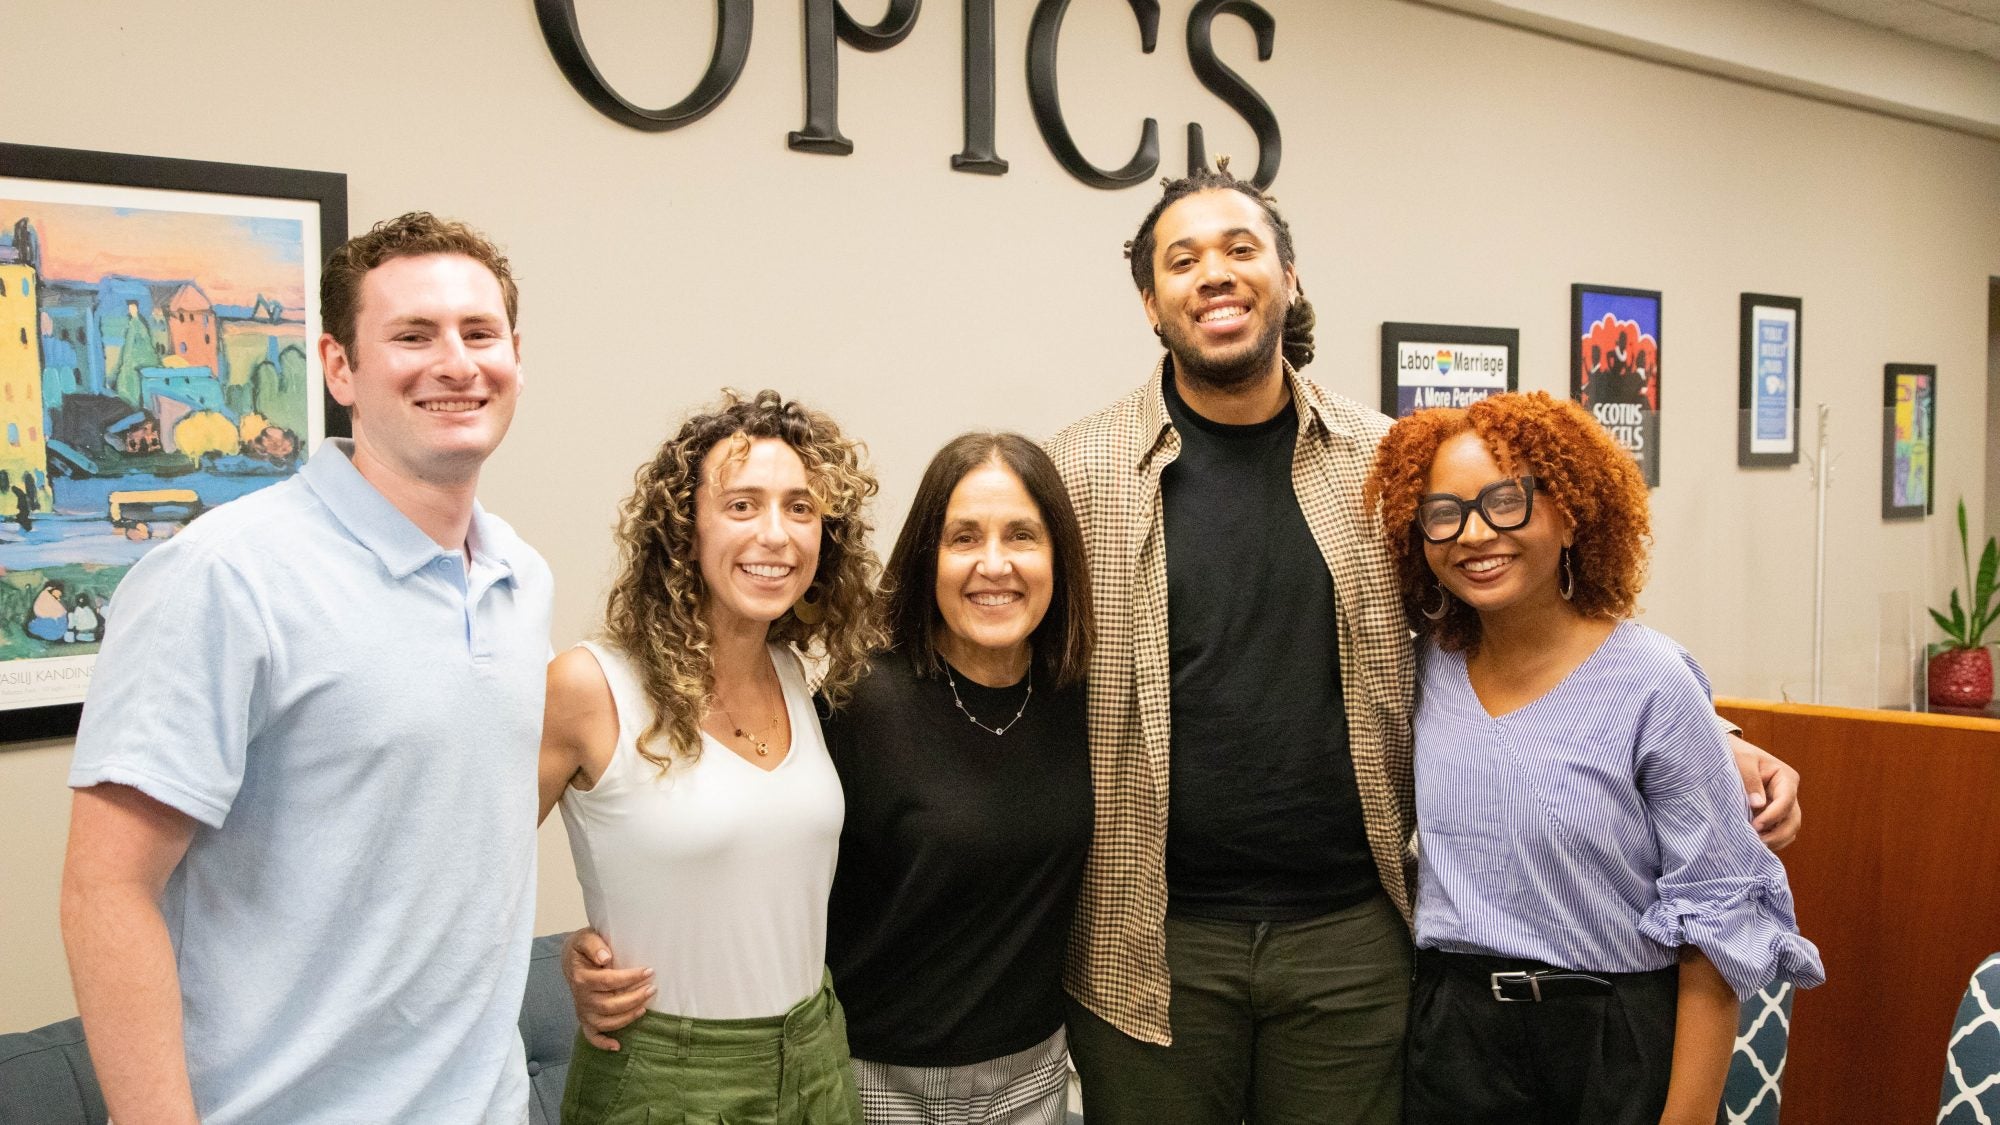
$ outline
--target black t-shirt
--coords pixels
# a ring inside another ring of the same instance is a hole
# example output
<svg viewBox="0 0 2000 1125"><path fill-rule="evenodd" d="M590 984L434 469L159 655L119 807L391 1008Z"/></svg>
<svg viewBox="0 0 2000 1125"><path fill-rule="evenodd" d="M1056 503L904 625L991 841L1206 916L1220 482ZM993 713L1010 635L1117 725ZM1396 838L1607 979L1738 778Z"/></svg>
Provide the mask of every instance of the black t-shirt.
<svg viewBox="0 0 2000 1125"><path fill-rule="evenodd" d="M893 653L879 657L844 709L824 722L825 739L843 784L847 809L830 903L827 955L855 1058L902 1066L960 1066L1030 1048L1055 1032L1065 1016L1060 974L1094 823L1083 689L1036 684L1022 711L1027 682L992 690L957 674L957 695L982 724L1001 729L1020 711L1020 719L1000 737L971 724L956 706L944 675L920 680L906 657Z"/></svg>
<svg viewBox="0 0 2000 1125"><path fill-rule="evenodd" d="M1169 365L1163 389L1182 450L1161 476L1168 579L1171 692L1170 792L1166 863L1171 913L1230 920L1284 921L1318 916L1360 902L1379 891L1380 882L1367 843L1349 745L1341 684L1333 580L1295 495L1291 476L1299 420L1292 404L1266 423L1234 427L1199 417L1181 400Z"/></svg>

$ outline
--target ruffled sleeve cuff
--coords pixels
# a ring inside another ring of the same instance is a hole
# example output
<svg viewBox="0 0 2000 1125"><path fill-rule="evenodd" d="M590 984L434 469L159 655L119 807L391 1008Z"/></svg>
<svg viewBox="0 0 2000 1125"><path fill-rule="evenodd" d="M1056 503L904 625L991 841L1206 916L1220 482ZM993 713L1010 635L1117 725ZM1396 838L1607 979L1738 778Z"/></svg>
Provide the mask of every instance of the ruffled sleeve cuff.
<svg viewBox="0 0 2000 1125"><path fill-rule="evenodd" d="M1743 1002L1774 981L1787 981L1803 989L1824 983L1825 975L1818 948L1799 934L1788 888L1783 883L1754 878L1734 878L1682 885L1677 896L1660 900L1639 921L1639 931L1648 938L1670 947L1693 945L1706 955Z"/></svg>

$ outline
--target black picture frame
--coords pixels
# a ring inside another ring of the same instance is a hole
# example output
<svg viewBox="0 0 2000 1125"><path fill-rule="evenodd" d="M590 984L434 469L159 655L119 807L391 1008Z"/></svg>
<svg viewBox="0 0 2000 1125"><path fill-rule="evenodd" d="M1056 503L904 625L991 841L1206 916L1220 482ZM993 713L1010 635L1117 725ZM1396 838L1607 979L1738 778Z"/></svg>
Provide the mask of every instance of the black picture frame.
<svg viewBox="0 0 2000 1125"><path fill-rule="evenodd" d="M347 176L337 173L0 142L0 178L134 189L133 206L144 210L144 193L151 190L295 201L315 213L320 261L311 263L308 279L315 278L325 255L347 238ZM12 706L0 698L0 749L11 743L73 737L80 721L82 688L79 684L74 701ZM328 393L321 378L322 434L306 434L307 439L350 435L349 414ZM303 297L316 320L318 290L309 283ZM0 672L12 663L33 664L31 659L0 661ZM307 339L306 350L313 351L317 341ZM94 662L94 655L71 658Z"/></svg>
<svg viewBox="0 0 2000 1125"><path fill-rule="evenodd" d="M1585 407L1634 458L1649 489L1661 483L1660 431L1663 408L1663 293L1657 290L1580 283L1571 285L1570 397Z"/></svg>
<svg viewBox="0 0 2000 1125"><path fill-rule="evenodd" d="M1381 334L1381 411L1393 418L1404 417L1420 408L1437 405L1462 406L1492 394L1519 390L1519 329L1403 322L1383 322ZM1474 384L1453 384L1442 382L1450 373L1438 373L1436 356L1450 350L1456 370L1464 370L1467 363L1484 368L1494 348L1504 350L1503 380L1496 387L1489 371L1482 370ZM1470 356L1459 355L1458 348L1479 348L1481 352ZM1414 366L1405 359L1424 361L1424 365ZM1434 396L1444 401L1427 401Z"/></svg>
<svg viewBox="0 0 2000 1125"><path fill-rule="evenodd" d="M1797 464L1800 458L1803 315L1801 298L1743 292L1739 299L1739 336L1738 467L1783 467Z"/></svg>
<svg viewBox="0 0 2000 1125"><path fill-rule="evenodd" d="M1922 519L1931 513L1935 494L1937 367L1929 364L1889 363L1884 367L1882 513L1883 520ZM1910 409L1906 434L1902 406L1907 401Z"/></svg>

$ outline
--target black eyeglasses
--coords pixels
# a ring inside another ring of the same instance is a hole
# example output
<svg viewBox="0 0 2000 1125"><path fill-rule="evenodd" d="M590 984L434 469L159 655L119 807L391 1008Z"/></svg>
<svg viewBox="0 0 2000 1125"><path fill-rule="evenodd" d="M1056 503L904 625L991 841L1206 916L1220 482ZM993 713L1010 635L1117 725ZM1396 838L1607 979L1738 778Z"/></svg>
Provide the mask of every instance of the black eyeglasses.
<svg viewBox="0 0 2000 1125"><path fill-rule="evenodd" d="M1469 501L1450 493L1428 493L1419 499L1416 516L1417 529L1431 543L1446 543L1456 540L1463 532L1469 511L1477 510L1490 529L1497 531L1509 531L1521 528L1530 521L1536 481L1531 475L1494 482L1483 488Z"/></svg>

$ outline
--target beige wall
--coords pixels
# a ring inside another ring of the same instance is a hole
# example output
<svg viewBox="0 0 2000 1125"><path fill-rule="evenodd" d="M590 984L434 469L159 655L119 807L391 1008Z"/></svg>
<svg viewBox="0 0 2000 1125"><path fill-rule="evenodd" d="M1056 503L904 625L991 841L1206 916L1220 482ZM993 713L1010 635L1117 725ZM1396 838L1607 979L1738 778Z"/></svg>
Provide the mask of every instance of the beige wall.
<svg viewBox="0 0 2000 1125"><path fill-rule="evenodd" d="M959 429L999 425L1042 435L1136 383L1156 354L1118 253L1152 194L1086 189L1056 167L1034 130L1021 78L1030 4L1000 4L999 146L1014 170L999 179L950 172L960 142L958 5L933 2L906 43L879 56L842 49L842 126L858 147L847 159L789 153L783 138L803 120L797 4L759 3L751 63L726 103L697 126L661 135L623 129L588 109L549 62L528 3L354 1L262 7L197 0L165 5L12 4L0 50L10 141L346 171L356 225L417 205L473 219L510 245L522 280L528 399L483 495L546 553L560 579L556 644L589 629L610 556L606 530L633 468L682 414L724 384L776 386L824 405L871 443L883 481L880 528L892 533L928 453ZM1527 388L1567 389L1568 284L1594 282L1664 289L1666 407L1656 566L1646 620L1683 640L1726 693L1767 697L1810 678L1812 509L1807 470L1745 472L1734 468L1737 294L1749 290L1805 297L1805 401L1834 404L1827 674L1832 699L1873 703L1881 692L1875 652L1886 593L1904 615L1948 584L1927 562L1951 547L1944 520L1885 526L1878 517L1881 364L1935 361L1942 371L1938 502L1983 505L1987 277L2000 272L2000 145L1390 0L1263 0L1278 19L1277 56L1259 65L1240 21L1217 24L1225 58L1272 102L1286 134L1277 193L1298 235L1301 275L1321 314L1319 379L1368 403L1377 399L1379 322L1405 320L1518 326ZM1103 165L1123 163L1146 113L1160 118L1166 171L1182 166L1184 122L1203 121L1213 150L1255 159L1246 127L1193 81L1181 43L1190 0L1167 0L1159 52L1143 57L1125 4L1074 4L1062 44L1064 89L1078 141ZM0 754L0 1028L26 1027L72 1011L51 913L66 810L63 745ZM592 49L631 98L657 106L681 97L706 56L707 3L580 3ZM542 930L567 927L581 916L559 829L545 829Z"/></svg>

